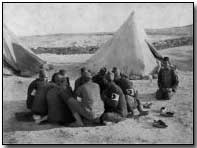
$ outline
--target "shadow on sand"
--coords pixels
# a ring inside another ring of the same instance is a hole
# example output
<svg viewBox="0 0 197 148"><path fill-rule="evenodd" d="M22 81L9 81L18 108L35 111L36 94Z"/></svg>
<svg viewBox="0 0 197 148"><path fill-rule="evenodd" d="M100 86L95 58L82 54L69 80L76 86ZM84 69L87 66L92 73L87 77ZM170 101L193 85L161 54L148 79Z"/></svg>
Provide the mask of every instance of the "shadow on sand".
<svg viewBox="0 0 197 148"><path fill-rule="evenodd" d="M31 114L26 108L26 102L25 100L21 100L19 101L4 101L3 104L3 130L4 132L21 131L37 131L44 130L61 127L70 127L67 125L62 125L64 126L58 125L50 124L47 122L40 125L36 124L33 120ZM139 99L143 102L151 101L151 102L155 101L159 101L161 100L156 100L155 95L155 93L148 93L144 94L139 94ZM94 125L88 124L84 126L86 127L101 126L103 125ZM153 112L157 113L160 111L158 110L150 110Z"/></svg>
<svg viewBox="0 0 197 148"><path fill-rule="evenodd" d="M23 101L5 101L3 105L3 127L3 131L5 132L24 131L38 131L52 129L54 128L67 127L71 128L70 127L68 124L66 125L51 124L47 122L45 122L39 125L34 122L32 116L31 112L29 112L26 108L25 104L25 100L21 100ZM87 124L83 127L105 126L100 124L95 124L85 123Z"/></svg>
<svg viewBox="0 0 197 148"><path fill-rule="evenodd" d="M50 129L60 127L62 126L57 125L53 125L48 123L44 123L40 125L36 124L31 117L31 115L27 109L26 108L25 104L25 100L20 100L22 101L4 101L3 104L3 131L6 132L23 131L37 131Z"/></svg>

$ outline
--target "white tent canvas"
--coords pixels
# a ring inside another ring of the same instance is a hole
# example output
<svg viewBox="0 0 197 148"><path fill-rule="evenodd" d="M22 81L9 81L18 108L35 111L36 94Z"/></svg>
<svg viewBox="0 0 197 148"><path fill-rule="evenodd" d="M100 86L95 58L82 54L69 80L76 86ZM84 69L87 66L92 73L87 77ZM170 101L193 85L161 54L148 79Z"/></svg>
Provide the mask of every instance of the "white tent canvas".
<svg viewBox="0 0 197 148"><path fill-rule="evenodd" d="M3 27L3 60L4 66L6 66L10 68L15 72L16 72L21 75L26 75L30 76L38 72L40 66L45 63L45 62L36 56L30 49L20 42L20 41L4 24Z"/></svg>
<svg viewBox="0 0 197 148"><path fill-rule="evenodd" d="M145 33L143 29L139 30L138 27L135 22L135 17L134 12L132 12L129 17L126 21L117 31L112 38L105 43L99 50L99 51L95 53L95 55L86 62L86 66L93 71L97 71L99 69L104 66L110 69L113 67L118 67L120 70L129 75L146 75L150 74L154 70L157 65L156 60L145 41Z"/></svg>

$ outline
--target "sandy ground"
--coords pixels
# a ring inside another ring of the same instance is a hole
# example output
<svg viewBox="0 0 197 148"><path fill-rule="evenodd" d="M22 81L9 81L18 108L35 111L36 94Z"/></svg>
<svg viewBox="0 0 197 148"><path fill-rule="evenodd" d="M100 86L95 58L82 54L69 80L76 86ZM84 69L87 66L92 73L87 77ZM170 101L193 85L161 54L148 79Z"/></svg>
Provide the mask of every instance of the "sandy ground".
<svg viewBox="0 0 197 148"><path fill-rule="evenodd" d="M37 125L32 122L22 122L16 120L14 114L17 112L27 111L25 104L27 88L29 84L34 78L25 78L13 76L3 78L3 144L66 144L70 143L75 144L83 143L88 144L88 143L95 144L115 144L113 143L130 144L181 144L185 143L189 144L193 143L193 72L183 68L179 73L180 84L177 92L171 101L157 101L154 94L157 88L157 80L153 80L151 84L149 80L138 80L134 81L134 85L140 91L139 97L143 103L149 101L153 103L148 116L137 118L135 119L131 118L114 125L91 127L80 127L76 128L66 127L48 124L41 125ZM175 112L175 117L169 118L159 116L159 110L162 106L166 106ZM152 123L154 119L161 119L167 123L168 127L165 129L160 129L152 127ZM186 62L187 66L192 66L191 59L190 62ZM71 69L72 65L63 66ZM173 52L180 52L180 48L179 48ZM71 80L71 86L74 82L74 79ZM73 78L73 73L69 73ZM187 56L182 59L183 62ZM168 55L168 51L164 54ZM184 47L183 50L189 47Z"/></svg>
<svg viewBox="0 0 197 148"><path fill-rule="evenodd" d="M50 61L51 64L63 64L68 63L66 64L73 63L80 63L84 62L92 56L94 54L82 54L66 55L59 55L47 53L48 54L39 54L38 56L42 59L46 61Z"/></svg>

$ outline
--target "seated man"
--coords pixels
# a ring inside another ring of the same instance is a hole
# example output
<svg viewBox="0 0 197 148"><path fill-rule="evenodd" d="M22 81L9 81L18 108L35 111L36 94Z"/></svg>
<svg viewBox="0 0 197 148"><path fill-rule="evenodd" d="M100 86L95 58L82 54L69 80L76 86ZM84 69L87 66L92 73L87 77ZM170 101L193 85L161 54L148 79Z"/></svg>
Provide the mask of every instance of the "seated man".
<svg viewBox="0 0 197 148"><path fill-rule="evenodd" d="M100 91L101 95L102 93L106 88L106 78L105 78L107 70L104 66L103 68L100 69L99 73L94 76L93 75L92 81L93 79L93 82L97 83L100 87Z"/></svg>
<svg viewBox="0 0 197 148"><path fill-rule="evenodd" d="M67 79L58 73L59 74L56 74L54 78L55 82L51 82L51 84L49 88L48 89L46 97L47 101L48 109L48 121L52 123L55 123L63 125L71 123L75 121L75 119L70 109L64 100L70 97L72 97L72 93L70 89L67 85ZM60 96L63 90L67 94L63 97L67 97L63 99Z"/></svg>
<svg viewBox="0 0 197 148"><path fill-rule="evenodd" d="M178 74L177 76L176 71L175 69L170 67L169 60L169 58L167 57L165 57L163 62L163 66L160 70L158 76L158 86L159 88L156 93L156 98L159 100L167 100L171 99L171 98L176 91L178 86L179 81L178 80Z"/></svg>
<svg viewBox="0 0 197 148"><path fill-rule="evenodd" d="M118 122L126 118L128 113L127 110L127 106L126 102L125 97L120 87L115 84L113 80L114 80L114 75L112 72L108 72L106 77L108 82L107 83L107 88L104 90L102 95L102 99L104 103L105 112L104 113L101 117L101 120L104 122Z"/></svg>
<svg viewBox="0 0 197 148"><path fill-rule="evenodd" d="M82 86L80 85L84 84L84 73L88 71L84 66L82 69L81 67L81 75L75 82L75 83L74 91L75 93L79 86Z"/></svg>
<svg viewBox="0 0 197 148"><path fill-rule="evenodd" d="M35 97L36 92L38 88L39 84L43 83L47 83L48 82L48 78L45 71L44 70L40 70L39 73L39 78L38 78L30 83L29 87L28 88L27 95L27 99L26 104L28 109L31 109L32 107L33 102Z"/></svg>
<svg viewBox="0 0 197 148"><path fill-rule="evenodd" d="M46 94L48 86L49 85L47 76L45 71L44 70L40 70L39 75L40 78L32 83L31 84L28 90L28 95L33 95L33 100L32 102L28 100L27 103L28 104L30 109L33 114L33 118L35 121L35 122L39 124L42 120L46 120L47 113L48 111L46 99Z"/></svg>
<svg viewBox="0 0 197 148"><path fill-rule="evenodd" d="M133 82L128 79L124 77L121 77L120 72L120 71L118 68L114 74L115 76L114 81L122 90L125 96L126 101L127 103L127 107L129 114L129 116L134 114L133 110L137 108L141 116L142 115L147 115L148 113L147 111L143 111L140 100L138 98L138 91L136 91L133 87Z"/></svg>
<svg viewBox="0 0 197 148"><path fill-rule="evenodd" d="M61 91L60 96L68 106L73 114L76 120L75 122L70 125L74 126L82 126L84 125L82 119L81 121L81 117L87 121L91 122L92 123L98 122L98 117L102 114L104 110L103 103L100 96L100 91L99 86L91 81L91 75L89 72L85 72L84 75L84 84L79 87L76 91L76 96L80 97L81 99L81 101L79 101L72 96L68 89L63 89L63 91Z"/></svg>
<svg viewBox="0 0 197 148"><path fill-rule="evenodd" d="M100 90L99 85L93 82L92 82L91 78L91 74L89 72L85 72L84 75L84 81L85 83L79 87L76 91L76 96L81 98L81 99L80 103L83 108L87 111L91 113L94 117L94 119L99 118L100 116L104 111L104 105L102 99L101 101Z"/></svg>

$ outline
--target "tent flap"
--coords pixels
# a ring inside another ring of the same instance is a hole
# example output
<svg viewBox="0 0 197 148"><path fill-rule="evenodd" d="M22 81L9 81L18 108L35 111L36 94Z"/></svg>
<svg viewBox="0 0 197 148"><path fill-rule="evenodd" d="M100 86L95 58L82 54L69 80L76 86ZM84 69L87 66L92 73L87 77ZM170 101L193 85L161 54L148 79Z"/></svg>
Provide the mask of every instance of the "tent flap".
<svg viewBox="0 0 197 148"><path fill-rule="evenodd" d="M20 41L4 24L3 26L3 60L5 64L10 66L9 67L14 71L20 72L20 74L27 73L28 73L29 76L36 74L39 70L40 66L44 64L45 63L47 63L35 55L30 49L20 42Z"/></svg>

